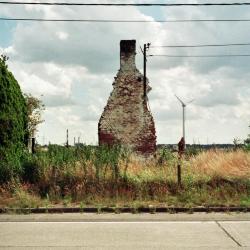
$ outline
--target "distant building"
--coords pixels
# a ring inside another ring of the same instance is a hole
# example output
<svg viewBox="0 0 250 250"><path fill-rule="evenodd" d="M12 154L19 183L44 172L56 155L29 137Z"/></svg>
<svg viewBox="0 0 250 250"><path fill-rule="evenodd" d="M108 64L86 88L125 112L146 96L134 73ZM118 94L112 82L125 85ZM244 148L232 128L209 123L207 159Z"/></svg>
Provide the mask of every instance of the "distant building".
<svg viewBox="0 0 250 250"><path fill-rule="evenodd" d="M136 67L135 63L136 47L136 40L122 40L120 43L120 68L113 83L113 90L110 96L98 123L98 130L99 144L109 144L107 145L119 144L127 146L140 153L148 155L149 154L153 154L156 150L156 145L155 124L151 113L148 108L147 103L144 98L143 76ZM151 89L148 84L148 79L147 82L147 91L148 93Z"/></svg>

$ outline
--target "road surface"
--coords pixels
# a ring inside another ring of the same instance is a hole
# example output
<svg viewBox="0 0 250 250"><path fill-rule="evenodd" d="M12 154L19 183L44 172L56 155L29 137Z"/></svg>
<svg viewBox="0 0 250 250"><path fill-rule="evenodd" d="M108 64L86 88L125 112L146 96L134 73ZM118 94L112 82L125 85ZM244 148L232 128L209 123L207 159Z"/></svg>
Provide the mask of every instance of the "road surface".
<svg viewBox="0 0 250 250"><path fill-rule="evenodd" d="M240 249L250 249L250 219L249 214L192 214L194 215L180 214L173 215L165 214L157 214L153 215L147 214L120 214L116 215L112 214L71 214L48 215L45 214L41 215L0 215L0 249L98 249L159 249L202 249L206 250L210 249L217 250L223 249L227 250Z"/></svg>

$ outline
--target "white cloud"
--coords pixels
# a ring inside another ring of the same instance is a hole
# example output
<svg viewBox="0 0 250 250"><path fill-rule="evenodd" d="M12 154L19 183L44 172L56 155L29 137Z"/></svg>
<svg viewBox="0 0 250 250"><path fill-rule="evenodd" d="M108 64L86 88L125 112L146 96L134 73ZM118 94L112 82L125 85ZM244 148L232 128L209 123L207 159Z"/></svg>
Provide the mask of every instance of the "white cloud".
<svg viewBox="0 0 250 250"><path fill-rule="evenodd" d="M57 37L61 40L65 40L68 39L68 33L61 31L57 31L59 32L56 32Z"/></svg>

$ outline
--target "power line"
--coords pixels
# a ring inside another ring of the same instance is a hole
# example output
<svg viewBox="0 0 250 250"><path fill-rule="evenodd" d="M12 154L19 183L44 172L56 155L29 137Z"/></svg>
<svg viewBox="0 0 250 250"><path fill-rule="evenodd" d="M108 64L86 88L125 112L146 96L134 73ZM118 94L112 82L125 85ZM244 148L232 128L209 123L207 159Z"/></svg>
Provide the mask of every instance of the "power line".
<svg viewBox="0 0 250 250"><path fill-rule="evenodd" d="M229 44L210 44L194 45L170 45L154 46L149 46L152 48L188 48L205 47L217 47L234 46L249 46L250 44L250 43L233 43Z"/></svg>
<svg viewBox="0 0 250 250"><path fill-rule="evenodd" d="M54 19L34 18L5 18L1 17L0 20L7 21L25 21L46 22L84 22L89 23L87 22L100 23L158 23L172 23L199 22L250 22L250 19L189 19L169 20L127 20L107 19Z"/></svg>
<svg viewBox="0 0 250 250"><path fill-rule="evenodd" d="M154 54L150 54L152 55L148 55L148 57L164 57L181 58L186 58L184 57L191 58L205 58L226 57L249 57L250 55L250 54L238 54L226 55L220 54L222 55L164 55Z"/></svg>
<svg viewBox="0 0 250 250"><path fill-rule="evenodd" d="M164 6L169 7L190 6L245 6L250 5L250 2L242 2L236 3L238 2L232 3L76 3L56 2L26 2L20 1L16 2L4 1L0 1L0 4L17 5L48 5L69 6L146 6L144 7L151 6Z"/></svg>

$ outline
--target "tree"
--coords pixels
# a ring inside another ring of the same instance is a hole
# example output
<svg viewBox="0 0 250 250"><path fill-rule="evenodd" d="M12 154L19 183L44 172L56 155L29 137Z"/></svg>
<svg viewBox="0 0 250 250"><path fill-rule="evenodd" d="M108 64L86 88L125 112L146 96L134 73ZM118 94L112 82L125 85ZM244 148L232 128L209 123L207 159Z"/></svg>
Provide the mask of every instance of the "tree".
<svg viewBox="0 0 250 250"><path fill-rule="evenodd" d="M6 56L2 55L0 57L0 182L8 180L20 173L21 169L20 159L25 145L27 145L28 133L27 106L19 85L13 75L8 69L6 62L8 59Z"/></svg>
<svg viewBox="0 0 250 250"><path fill-rule="evenodd" d="M250 135L249 133L247 139L244 140L244 148L245 150L250 152ZM250 126L249 127L250 129Z"/></svg>
<svg viewBox="0 0 250 250"><path fill-rule="evenodd" d="M35 97L30 94L25 94L25 98L27 106L28 114L28 127L29 137L31 138L35 137L35 132L37 132L37 128L39 124L40 124L44 121L42 118L42 111L45 110L45 106L42 102L42 101Z"/></svg>

